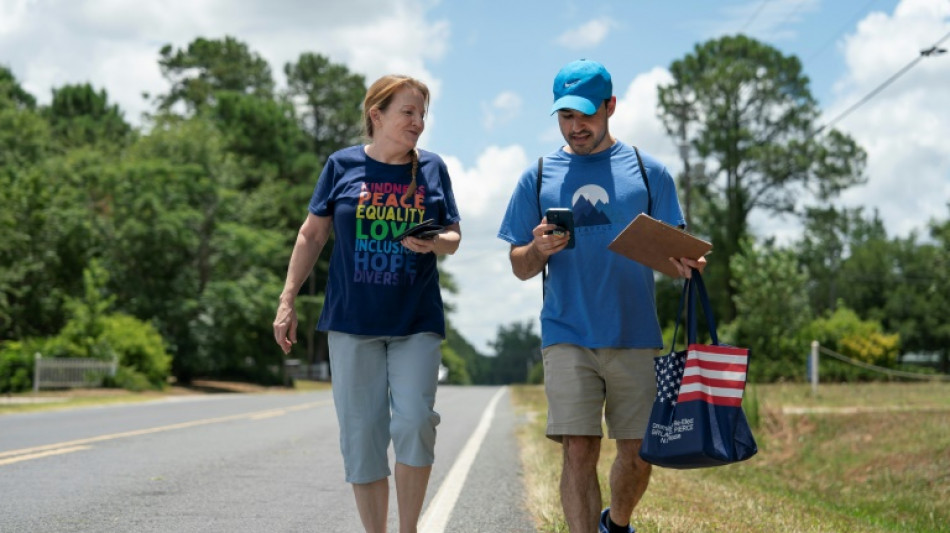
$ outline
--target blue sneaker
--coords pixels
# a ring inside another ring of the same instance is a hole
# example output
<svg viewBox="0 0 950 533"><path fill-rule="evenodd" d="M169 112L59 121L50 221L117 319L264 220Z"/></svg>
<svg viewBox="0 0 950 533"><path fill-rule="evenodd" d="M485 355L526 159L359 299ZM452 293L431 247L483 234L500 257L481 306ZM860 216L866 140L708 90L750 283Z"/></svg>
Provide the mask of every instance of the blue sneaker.
<svg viewBox="0 0 950 533"><path fill-rule="evenodd" d="M609 528L609 506L602 511L599 523L599 533L610 533ZM627 533L636 533L635 529L629 525L627 527Z"/></svg>

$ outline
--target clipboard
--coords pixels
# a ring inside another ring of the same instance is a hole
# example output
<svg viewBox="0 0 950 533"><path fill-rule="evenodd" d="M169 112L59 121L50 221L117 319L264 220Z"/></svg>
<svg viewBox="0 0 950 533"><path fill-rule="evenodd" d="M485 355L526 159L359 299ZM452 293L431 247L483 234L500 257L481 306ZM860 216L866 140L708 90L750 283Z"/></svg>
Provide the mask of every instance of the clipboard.
<svg viewBox="0 0 950 533"><path fill-rule="evenodd" d="M712 248L712 244L696 237L680 229L641 213L608 245L608 249L660 272L674 278L680 277L678 270L669 260L670 257L684 257L698 259L708 253Z"/></svg>

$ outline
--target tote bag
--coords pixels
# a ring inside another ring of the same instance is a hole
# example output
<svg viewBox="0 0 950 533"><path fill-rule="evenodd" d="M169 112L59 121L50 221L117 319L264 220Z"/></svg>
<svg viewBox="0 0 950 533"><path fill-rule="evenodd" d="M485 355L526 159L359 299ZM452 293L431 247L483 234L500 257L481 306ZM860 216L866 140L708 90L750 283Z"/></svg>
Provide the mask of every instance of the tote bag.
<svg viewBox="0 0 950 533"><path fill-rule="evenodd" d="M719 344L710 304L700 273L694 269L685 283L677 317L681 316L684 300L687 308L687 350L675 351L676 330L670 353L654 359L657 391L647 429L640 450L640 457L653 465L679 469L701 468L728 464L748 459L757 452L757 447L741 405L746 382L749 356L749 350ZM696 339L696 306L694 291L698 293L706 317L712 344L697 344Z"/></svg>

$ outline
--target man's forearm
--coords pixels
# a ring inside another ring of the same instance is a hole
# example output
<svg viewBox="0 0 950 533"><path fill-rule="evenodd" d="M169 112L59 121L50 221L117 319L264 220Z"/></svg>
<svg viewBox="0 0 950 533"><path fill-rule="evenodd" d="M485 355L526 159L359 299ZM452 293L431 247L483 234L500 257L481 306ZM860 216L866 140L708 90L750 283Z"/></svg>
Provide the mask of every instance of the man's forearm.
<svg viewBox="0 0 950 533"><path fill-rule="evenodd" d="M512 246L510 253L510 260L513 272L519 279L524 280L530 279L542 271L547 261L547 257L540 253L533 242L522 246Z"/></svg>

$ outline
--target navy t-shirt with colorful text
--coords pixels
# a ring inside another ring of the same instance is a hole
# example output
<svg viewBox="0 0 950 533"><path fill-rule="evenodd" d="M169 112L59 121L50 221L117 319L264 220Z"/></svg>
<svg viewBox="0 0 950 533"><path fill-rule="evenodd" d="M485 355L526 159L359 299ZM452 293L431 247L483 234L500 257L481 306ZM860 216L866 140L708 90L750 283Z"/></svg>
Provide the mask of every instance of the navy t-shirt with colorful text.
<svg viewBox="0 0 950 533"><path fill-rule="evenodd" d="M393 239L428 218L444 226L460 221L445 163L437 154L418 149L417 189L411 197L402 199L411 181L411 164L392 165L379 162L367 156L363 146L353 146L341 150L330 156L318 181L308 210L316 216L332 216L335 239L331 258L324 307L316 328L322 331L339 331L356 335L401 336L430 331L444 337L445 323L435 254L413 253Z"/></svg>

